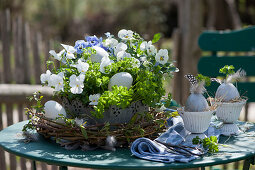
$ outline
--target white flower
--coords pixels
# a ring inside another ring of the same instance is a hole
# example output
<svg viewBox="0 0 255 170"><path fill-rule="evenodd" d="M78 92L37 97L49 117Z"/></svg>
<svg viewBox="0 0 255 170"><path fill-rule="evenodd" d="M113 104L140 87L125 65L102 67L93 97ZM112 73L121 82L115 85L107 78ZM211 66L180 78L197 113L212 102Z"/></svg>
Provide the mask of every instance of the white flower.
<svg viewBox="0 0 255 170"><path fill-rule="evenodd" d="M124 58L131 58L131 54L124 51L121 51L117 53L117 61L124 60Z"/></svg>
<svg viewBox="0 0 255 170"><path fill-rule="evenodd" d="M108 56L106 56L102 58L100 66L100 72L105 73L103 74L107 74L105 71L105 67L108 67L106 66L111 65L112 61L110 60Z"/></svg>
<svg viewBox="0 0 255 170"><path fill-rule="evenodd" d="M75 59L75 58L74 54L68 51L66 53L66 57L69 59Z"/></svg>
<svg viewBox="0 0 255 170"><path fill-rule="evenodd" d="M82 126L84 124L84 120L82 119L80 119L76 117L74 120L76 125L78 126Z"/></svg>
<svg viewBox="0 0 255 170"><path fill-rule="evenodd" d="M62 50L58 53L57 54L54 50L50 50L49 52L56 60L61 61L62 57L62 54L66 51L64 49Z"/></svg>
<svg viewBox="0 0 255 170"><path fill-rule="evenodd" d="M84 85L83 81L84 83L85 76L84 74L80 74L78 77L75 75L70 76L70 82L69 84L71 88L71 92L74 94L81 94L83 90Z"/></svg>
<svg viewBox="0 0 255 170"><path fill-rule="evenodd" d="M139 68L141 64L139 60L137 58L131 57L133 58L133 62L132 66L134 67L138 67Z"/></svg>
<svg viewBox="0 0 255 170"><path fill-rule="evenodd" d="M95 95L91 95L90 94L89 99L91 102L90 101L89 105L97 105L98 103L99 97L100 99L100 94L93 94Z"/></svg>
<svg viewBox="0 0 255 170"><path fill-rule="evenodd" d="M44 82L49 81L51 74L50 70L47 70L46 73L41 74L40 78L41 82L42 83L46 83Z"/></svg>
<svg viewBox="0 0 255 170"><path fill-rule="evenodd" d="M61 44L64 48L65 50L71 53L75 53L76 51L76 50L73 46L62 44Z"/></svg>
<svg viewBox="0 0 255 170"><path fill-rule="evenodd" d="M75 59L75 57L73 53L77 52L76 51L76 50L73 46L62 44L61 45L65 48L66 52L66 57L69 59Z"/></svg>
<svg viewBox="0 0 255 170"><path fill-rule="evenodd" d="M152 45L152 41L147 42L145 41L141 43L140 48L142 51L148 51L146 52L150 55L152 55L156 54L157 51L154 45Z"/></svg>
<svg viewBox="0 0 255 170"><path fill-rule="evenodd" d="M115 39L110 37L106 39L104 43L103 41L103 44L104 46L112 48L118 45L118 41Z"/></svg>
<svg viewBox="0 0 255 170"><path fill-rule="evenodd" d="M145 41L141 43L140 47L141 51L146 51L148 49L148 45L149 43ZM150 40L149 42L151 42Z"/></svg>
<svg viewBox="0 0 255 170"><path fill-rule="evenodd" d="M123 29L118 32L118 37L123 40L129 40L133 38L133 31L129 30L128 30Z"/></svg>
<svg viewBox="0 0 255 170"><path fill-rule="evenodd" d="M147 50L147 54L150 55L155 55L157 52L157 50L154 45L149 45Z"/></svg>
<svg viewBox="0 0 255 170"><path fill-rule="evenodd" d="M84 62L80 59L78 60L78 64L72 66L76 67L81 74L85 74L87 71L89 67L89 64Z"/></svg>
<svg viewBox="0 0 255 170"><path fill-rule="evenodd" d="M114 52L117 57L118 52L122 51L126 51L127 49L127 45L123 43L121 43L117 44L114 48Z"/></svg>
<svg viewBox="0 0 255 170"><path fill-rule="evenodd" d="M155 57L156 61L160 63L160 64L164 64L163 65L167 63L169 56L168 58L168 53L167 49L160 49L158 53L157 53Z"/></svg>
<svg viewBox="0 0 255 170"><path fill-rule="evenodd" d="M64 83L63 79L64 75L63 71L62 73L61 71L60 73L56 75L57 74L52 74L49 79L48 84L49 87L54 86L56 91L63 91Z"/></svg>

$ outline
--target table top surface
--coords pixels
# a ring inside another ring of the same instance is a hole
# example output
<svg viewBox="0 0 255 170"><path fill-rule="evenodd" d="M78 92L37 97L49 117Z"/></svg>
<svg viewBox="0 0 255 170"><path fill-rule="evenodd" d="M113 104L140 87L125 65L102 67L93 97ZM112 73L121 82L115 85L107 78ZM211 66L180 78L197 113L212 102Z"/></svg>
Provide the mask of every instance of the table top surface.
<svg viewBox="0 0 255 170"><path fill-rule="evenodd" d="M23 125L27 123L27 121L23 121L8 127L1 131L0 132L0 147L9 152L19 156L38 161L42 161L51 164L62 166L71 166L92 168L131 169L151 169L160 168L164 169L175 168L186 168L201 167L228 163L246 159L255 156L255 125L249 123L250 127L249 130L235 137L220 137L220 143L224 143L228 146L220 146L220 152L202 157L188 163L174 163L168 164L157 162L155 162L139 159L133 156L132 155L129 148L120 148L115 151L100 150L100 149L92 151L70 150L66 150L55 143L45 139L41 135L38 141L34 142L26 143L23 142L22 131Z"/></svg>

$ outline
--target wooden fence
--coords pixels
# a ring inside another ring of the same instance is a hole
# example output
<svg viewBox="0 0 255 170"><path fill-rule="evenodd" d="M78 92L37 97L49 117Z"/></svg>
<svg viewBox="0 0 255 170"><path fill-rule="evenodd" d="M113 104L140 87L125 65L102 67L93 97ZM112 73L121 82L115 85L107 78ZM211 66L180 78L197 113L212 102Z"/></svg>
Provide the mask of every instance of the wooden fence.
<svg viewBox="0 0 255 170"><path fill-rule="evenodd" d="M40 32L33 30L29 27L28 23L24 22L21 16L19 16L12 18L10 12L7 10L1 12L0 22L1 22L0 30L1 42L1 51L0 56L2 53L1 60L2 60L0 70L0 82L3 83L31 84L40 84L40 74L46 70L44 62L49 59L49 51L52 46L52 40L48 40L41 36Z"/></svg>
<svg viewBox="0 0 255 170"><path fill-rule="evenodd" d="M40 32L34 30L23 20L21 16L11 17L10 10L0 11L0 84L0 130L10 125L27 119L24 112L24 107L28 107L32 104L26 101L26 96L31 96L33 92L40 90L46 97L50 97L52 93L49 89L42 89L41 86L31 84L40 84L40 73L47 71L44 64L49 58L49 51L52 45L52 41L41 36ZM8 169L13 170L19 169L26 170L34 167L32 161L17 157L13 154L9 154L0 149L0 170L6 170ZM50 166L44 163L37 163L38 169L57 169L57 166Z"/></svg>

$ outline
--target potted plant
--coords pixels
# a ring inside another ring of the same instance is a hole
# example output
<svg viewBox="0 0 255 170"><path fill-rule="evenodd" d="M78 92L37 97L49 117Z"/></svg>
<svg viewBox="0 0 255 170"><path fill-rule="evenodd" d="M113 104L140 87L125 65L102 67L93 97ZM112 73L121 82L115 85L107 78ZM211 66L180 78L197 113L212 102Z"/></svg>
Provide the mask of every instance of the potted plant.
<svg viewBox="0 0 255 170"><path fill-rule="evenodd" d="M88 36L83 40L76 41L74 46L62 44L63 50L56 52L52 49L49 53L59 62L59 68L51 61L47 62L47 71L41 75L41 81L44 86L52 87L55 91L54 95L58 97L62 101L62 105L55 101L50 101L46 102L45 106L39 104L42 114L38 116L43 120L43 115L46 120L63 119L65 123L61 126L78 125L78 130L82 135L74 139L89 138L89 131L92 134L90 127L96 128L100 127L95 135L105 139L111 133L108 126L121 126L127 134L118 135L124 138L129 138L126 136L135 136L137 132L142 133L146 132L142 124L148 120L155 123L156 118L154 112L157 107L162 107L160 101L165 93L162 80L165 74L172 76L174 72L178 70L169 59L168 50L164 49L157 50L154 44L160 39L160 34L155 34L152 41L146 41L138 34L130 30L121 29L118 33L118 37L115 37L108 32L105 39L94 36ZM137 128L134 124L138 121ZM127 128L127 124L131 125ZM102 130L107 130L107 133Z"/></svg>
<svg viewBox="0 0 255 170"><path fill-rule="evenodd" d="M244 70L240 69L236 72L234 71L234 67L231 65L227 65L222 68L221 68L219 72L226 75L225 79L223 81L217 80L219 81L220 85L217 89L215 96L215 102L218 106L216 113L217 117L223 122L223 124L221 128L223 134L227 136L240 133L239 129L236 124L233 123L236 122L240 115L243 106L245 105L246 101L247 100L242 97L241 97L237 89L233 84L233 82L234 82L245 76L246 74Z"/></svg>
<svg viewBox="0 0 255 170"><path fill-rule="evenodd" d="M200 74L199 73L196 77L192 75L185 75L185 76L189 81L191 86L190 89L190 94L186 101L185 106L183 109L179 110L179 113L183 120L185 129L191 132L192 133L185 138L188 143L192 143L193 138L196 138L197 136L202 139L206 137L207 136L203 133L208 129L210 123L213 112L215 112L215 108L213 106L209 106L207 101L205 97L202 95L204 94L206 90L204 86L206 85L210 85L211 81L209 77L204 76Z"/></svg>

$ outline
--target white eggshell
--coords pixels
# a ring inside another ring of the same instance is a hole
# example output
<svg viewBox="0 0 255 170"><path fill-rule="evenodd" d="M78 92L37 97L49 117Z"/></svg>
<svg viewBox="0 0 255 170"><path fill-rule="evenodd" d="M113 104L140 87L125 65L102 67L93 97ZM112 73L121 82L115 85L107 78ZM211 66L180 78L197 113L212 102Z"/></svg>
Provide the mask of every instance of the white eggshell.
<svg viewBox="0 0 255 170"><path fill-rule="evenodd" d="M133 81L132 75L130 73L126 72L119 72L121 73L117 73L111 77L110 81L108 85L108 89L111 90L112 90L112 86L116 85L119 86L127 87L128 90L131 86Z"/></svg>
<svg viewBox="0 0 255 170"><path fill-rule="evenodd" d="M60 116L58 115L61 114L66 117L66 112L64 108L64 107L57 102L52 100L48 101L47 101L44 106L45 113L45 117L52 119L55 119Z"/></svg>
<svg viewBox="0 0 255 170"><path fill-rule="evenodd" d="M228 102L229 101L240 97L240 95L236 87L231 83L222 83L218 88L215 95L216 98L224 102Z"/></svg>
<svg viewBox="0 0 255 170"><path fill-rule="evenodd" d="M202 94L192 93L188 98L185 105L185 111L192 112L201 112L205 111L209 109L209 106L205 98Z"/></svg>
<svg viewBox="0 0 255 170"><path fill-rule="evenodd" d="M101 59L104 57L108 57L110 55L102 48L97 46L93 46L95 47L91 47L95 50L96 50L96 54L91 55L91 60L92 62L96 62L101 63Z"/></svg>

